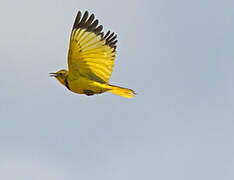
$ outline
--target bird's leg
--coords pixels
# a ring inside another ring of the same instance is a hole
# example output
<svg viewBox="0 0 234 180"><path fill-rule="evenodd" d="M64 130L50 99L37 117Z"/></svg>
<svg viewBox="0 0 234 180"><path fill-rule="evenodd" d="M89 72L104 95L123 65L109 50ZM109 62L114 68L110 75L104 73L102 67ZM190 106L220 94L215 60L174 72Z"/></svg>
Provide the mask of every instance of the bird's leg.
<svg viewBox="0 0 234 180"><path fill-rule="evenodd" d="M86 96L90 96L94 95L94 92L90 90L86 90L86 89L82 92L84 92L84 94L88 95Z"/></svg>

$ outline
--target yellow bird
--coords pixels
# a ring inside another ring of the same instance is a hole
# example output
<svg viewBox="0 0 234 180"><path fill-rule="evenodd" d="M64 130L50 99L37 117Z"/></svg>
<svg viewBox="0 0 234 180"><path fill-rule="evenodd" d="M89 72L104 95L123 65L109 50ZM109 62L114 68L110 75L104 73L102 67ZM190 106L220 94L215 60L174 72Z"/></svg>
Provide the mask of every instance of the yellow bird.
<svg viewBox="0 0 234 180"><path fill-rule="evenodd" d="M109 84L109 80L113 69L115 58L116 50L117 36L109 31L106 33L102 32L103 27L102 25L98 25L98 21L92 13L89 17L89 14L86 10L82 17L80 10L76 17L72 30L70 40L70 45L68 55L68 71L64 69L60 70L55 73L50 73L51 76L54 77L69 90L75 93L88 95L89 96L96 94L100 94L108 91L115 94L128 98L131 98L135 96L135 92L133 90Z"/></svg>

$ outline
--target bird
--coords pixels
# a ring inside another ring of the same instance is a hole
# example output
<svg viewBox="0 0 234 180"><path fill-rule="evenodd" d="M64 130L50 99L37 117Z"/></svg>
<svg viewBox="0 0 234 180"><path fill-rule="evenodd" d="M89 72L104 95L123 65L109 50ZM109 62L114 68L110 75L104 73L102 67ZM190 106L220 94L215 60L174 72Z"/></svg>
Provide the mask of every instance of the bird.
<svg viewBox="0 0 234 180"><path fill-rule="evenodd" d="M96 19L94 14L89 15L89 11L85 11L82 16L81 11L78 11L72 30L70 37L70 43L68 53L68 70L62 69L54 73L50 73L50 76L55 78L63 85L69 90L75 93L79 94L83 94L89 96L95 95L107 92L110 92L126 98L131 98L137 94L131 89L109 84L109 80L111 76L113 69L116 56L117 39L117 35L109 30L105 34L103 31L103 26L99 25L99 21Z"/></svg>

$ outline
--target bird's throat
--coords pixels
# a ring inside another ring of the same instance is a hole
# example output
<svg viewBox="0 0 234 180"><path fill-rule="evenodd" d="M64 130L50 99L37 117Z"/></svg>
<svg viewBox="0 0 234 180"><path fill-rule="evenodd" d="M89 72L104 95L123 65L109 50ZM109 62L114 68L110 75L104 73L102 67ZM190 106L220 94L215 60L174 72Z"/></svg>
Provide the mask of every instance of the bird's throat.
<svg viewBox="0 0 234 180"><path fill-rule="evenodd" d="M65 86L70 90L69 84L68 83L68 82L67 78L68 80L67 76L65 79Z"/></svg>

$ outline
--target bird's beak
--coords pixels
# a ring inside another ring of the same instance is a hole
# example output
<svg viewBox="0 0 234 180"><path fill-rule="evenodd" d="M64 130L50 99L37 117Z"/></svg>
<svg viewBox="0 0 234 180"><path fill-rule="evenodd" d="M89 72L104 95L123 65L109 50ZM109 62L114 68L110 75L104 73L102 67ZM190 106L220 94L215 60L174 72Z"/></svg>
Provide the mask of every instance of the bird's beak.
<svg viewBox="0 0 234 180"><path fill-rule="evenodd" d="M55 73L49 73L50 77L57 77L57 74Z"/></svg>

